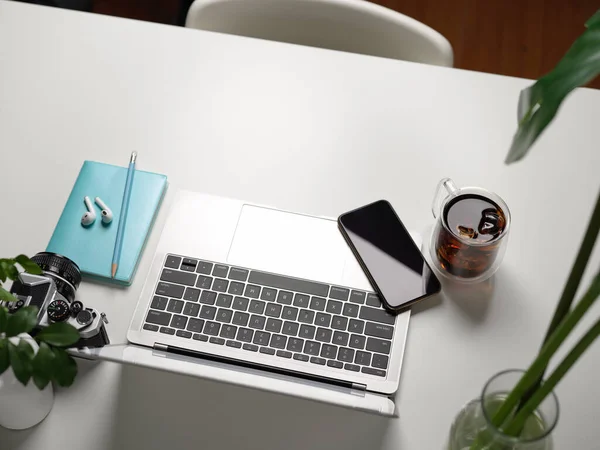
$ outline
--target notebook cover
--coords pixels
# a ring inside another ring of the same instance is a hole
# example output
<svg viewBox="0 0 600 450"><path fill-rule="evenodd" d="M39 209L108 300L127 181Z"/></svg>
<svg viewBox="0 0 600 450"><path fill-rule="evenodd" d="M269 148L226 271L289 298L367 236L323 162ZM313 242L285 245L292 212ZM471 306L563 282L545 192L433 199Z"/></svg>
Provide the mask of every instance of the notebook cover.
<svg viewBox="0 0 600 450"><path fill-rule="evenodd" d="M102 279L122 285L130 285L134 275L144 246L167 186L167 176L138 170L135 171L128 214L125 227L121 256L115 278L111 278L111 266L127 173L128 168L90 161L85 161L48 245L46 251L53 252L66 256L76 262L85 276L97 279ZM81 226L81 217L87 210L83 201L86 194L94 204L97 219L93 224L88 227ZM93 202L96 196L100 197L113 213L113 221L109 224L102 223L100 213L101 209Z"/></svg>

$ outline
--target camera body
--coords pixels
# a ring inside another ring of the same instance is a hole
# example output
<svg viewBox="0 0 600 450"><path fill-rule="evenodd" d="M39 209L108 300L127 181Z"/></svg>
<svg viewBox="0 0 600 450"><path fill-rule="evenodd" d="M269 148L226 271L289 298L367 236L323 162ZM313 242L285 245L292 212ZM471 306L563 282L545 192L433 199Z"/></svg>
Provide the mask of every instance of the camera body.
<svg viewBox="0 0 600 450"><path fill-rule="evenodd" d="M39 253L31 259L38 264L43 272L40 276L25 272L19 273L19 279L14 281L10 291L18 300L14 302L3 302L11 314L26 306L34 306L38 308L37 324L35 332L57 322L65 322L78 329L81 339L71 347L77 348L86 347L102 347L110 343L105 327L108 322L104 313L100 313L93 308L85 307L82 302L75 299L75 293L81 281L81 274L77 265L68 258L51 253Z"/></svg>

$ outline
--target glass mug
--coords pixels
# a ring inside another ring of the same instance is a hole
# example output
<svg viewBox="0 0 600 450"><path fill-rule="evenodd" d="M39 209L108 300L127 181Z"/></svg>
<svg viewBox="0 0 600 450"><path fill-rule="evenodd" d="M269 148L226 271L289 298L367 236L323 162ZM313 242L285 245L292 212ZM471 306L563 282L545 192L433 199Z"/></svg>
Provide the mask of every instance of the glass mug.
<svg viewBox="0 0 600 450"><path fill-rule="evenodd" d="M432 212L436 222L432 236L430 248L433 263L441 274L456 281L469 283L482 281L493 275L500 265L506 249L511 220L509 209L503 200L497 195L482 188L472 187L457 188L451 178L444 178L438 183L432 206Z"/></svg>

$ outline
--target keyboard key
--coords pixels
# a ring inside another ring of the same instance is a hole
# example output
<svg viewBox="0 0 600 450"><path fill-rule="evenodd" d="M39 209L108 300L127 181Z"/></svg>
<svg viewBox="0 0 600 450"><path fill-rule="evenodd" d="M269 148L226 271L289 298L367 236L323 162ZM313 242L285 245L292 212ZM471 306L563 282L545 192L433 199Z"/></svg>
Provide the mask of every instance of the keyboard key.
<svg viewBox="0 0 600 450"><path fill-rule="evenodd" d="M269 318L266 323L265 331L271 331L269 332L279 333L281 330L283 322L281 320L277 319Z"/></svg>
<svg viewBox="0 0 600 450"><path fill-rule="evenodd" d="M284 336L277 334L276 334L271 337L270 346L274 348L281 349L285 349L287 338Z"/></svg>
<svg viewBox="0 0 600 450"><path fill-rule="evenodd" d="M249 299L244 297L235 297L232 307L233 309L241 311L246 311L247 308L249 303Z"/></svg>
<svg viewBox="0 0 600 450"><path fill-rule="evenodd" d="M383 340L370 337L367 341L366 349L370 351L376 352L378 353L389 354L390 351L391 341Z"/></svg>
<svg viewBox="0 0 600 450"><path fill-rule="evenodd" d="M362 351L357 351L354 360L355 364L363 365L368 366L371 364L371 353L366 352Z"/></svg>
<svg viewBox="0 0 600 450"><path fill-rule="evenodd" d="M225 340L221 338L217 337L211 337L208 342L219 345L223 345L225 344Z"/></svg>
<svg viewBox="0 0 600 450"><path fill-rule="evenodd" d="M363 367L361 371L361 372L366 374L373 375L381 377L385 377L386 375L386 371L384 370L376 369L369 367Z"/></svg>
<svg viewBox="0 0 600 450"><path fill-rule="evenodd" d="M248 311L255 314L263 314L265 309L265 302L258 300L253 300L250 302L250 306Z"/></svg>
<svg viewBox="0 0 600 450"><path fill-rule="evenodd" d="M366 303L367 305L377 307L382 307L381 301L380 300L377 294L371 293L370 292L367 296Z"/></svg>
<svg viewBox="0 0 600 450"><path fill-rule="evenodd" d="M194 334L193 337L194 341L195 340L206 342L208 341L208 336L203 335L199 334Z"/></svg>
<svg viewBox="0 0 600 450"><path fill-rule="evenodd" d="M283 307L279 304L273 303L269 303L266 308L265 314L266 316L278 318L280 315L282 308Z"/></svg>
<svg viewBox="0 0 600 450"><path fill-rule="evenodd" d="M294 352L301 352L303 348L304 343L303 339L289 337L287 345L287 350Z"/></svg>
<svg viewBox="0 0 600 450"><path fill-rule="evenodd" d="M190 286L194 286L197 277L195 273L191 273L169 269L163 269L160 279L163 281L181 284Z"/></svg>
<svg viewBox="0 0 600 450"><path fill-rule="evenodd" d="M168 303L168 299L164 297L158 296L154 296L151 304L151 308L159 310L165 310L166 307Z"/></svg>
<svg viewBox="0 0 600 450"><path fill-rule="evenodd" d="M246 343L247 344L243 344L242 348L245 350L255 352L257 352L259 348L257 345Z"/></svg>
<svg viewBox="0 0 600 450"><path fill-rule="evenodd" d="M228 273L229 267L225 265L219 264L215 264L212 274L216 277L226 278Z"/></svg>
<svg viewBox="0 0 600 450"><path fill-rule="evenodd" d="M385 324L381 324L372 322L367 322L365 329L364 334L371 336L388 339L392 339L394 329L393 327Z"/></svg>
<svg viewBox="0 0 600 450"><path fill-rule="evenodd" d="M171 299L168 304L167 311L174 313L181 313L184 305L184 301L180 300Z"/></svg>
<svg viewBox="0 0 600 450"><path fill-rule="evenodd" d="M350 364L345 364L344 367L345 370L353 371L354 372L358 372L360 371L360 367L356 365Z"/></svg>
<svg viewBox="0 0 600 450"><path fill-rule="evenodd" d="M275 354L275 350L271 348L265 347L261 347L259 351L264 354L273 355Z"/></svg>
<svg viewBox="0 0 600 450"><path fill-rule="evenodd" d="M309 296L304 294L296 293L294 296L294 300L293 302L294 306L304 308L308 308L309 306L309 302L310 298Z"/></svg>
<svg viewBox="0 0 600 450"><path fill-rule="evenodd" d="M182 265L191 266L193 266L194 270L195 270L197 264L197 260L195 259L187 258L183 258Z"/></svg>
<svg viewBox="0 0 600 450"><path fill-rule="evenodd" d="M243 326L247 326L249 319L249 314L241 312L240 313L239 311L234 313L232 321L233 324Z"/></svg>
<svg viewBox="0 0 600 450"><path fill-rule="evenodd" d="M216 320L223 323L228 323L232 320L233 311L228 309L220 308L217 313L216 316Z"/></svg>
<svg viewBox="0 0 600 450"><path fill-rule="evenodd" d="M346 362L353 362L354 354L354 350L347 348L340 348L338 354L338 360Z"/></svg>
<svg viewBox="0 0 600 450"><path fill-rule="evenodd" d="M324 365L326 364L326 360L322 358L316 357L311 357L310 360L311 363L320 365Z"/></svg>
<svg viewBox="0 0 600 450"><path fill-rule="evenodd" d="M298 321L304 323L308 324L312 324L314 319L315 313L314 311L307 310L305 309L301 309L299 313Z"/></svg>
<svg viewBox="0 0 600 450"><path fill-rule="evenodd" d="M255 285L248 284L246 287L244 294L245 296L253 298L258 298L260 293L260 287Z"/></svg>
<svg viewBox="0 0 600 450"><path fill-rule="evenodd" d="M197 281L196 286L203 289L210 289L212 284L213 278L209 276L199 275Z"/></svg>
<svg viewBox="0 0 600 450"><path fill-rule="evenodd" d="M226 292L228 287L229 281L221 278L215 278L214 283L213 281L212 289L219 292Z"/></svg>
<svg viewBox="0 0 600 450"><path fill-rule="evenodd" d="M277 356L289 359L292 357L292 353L287 351L279 350L276 353Z"/></svg>
<svg viewBox="0 0 600 450"><path fill-rule="evenodd" d="M195 272L196 266L196 264L190 265L192 264L185 264L185 259L183 264L182 262L182 264L180 268L182 271L191 272Z"/></svg>
<svg viewBox="0 0 600 450"><path fill-rule="evenodd" d="M231 340L230 340L226 342L226 346L236 348L238 349L241 348L242 344L239 342Z"/></svg>
<svg viewBox="0 0 600 450"><path fill-rule="evenodd" d="M204 305L203 305L200 312L199 317L203 318L204 319L213 320L215 316L217 309L218 308L210 306Z"/></svg>
<svg viewBox="0 0 600 450"><path fill-rule="evenodd" d="M376 368L383 369L387 369L388 362L389 360L388 356L383 355L379 354L374 354L373 357L372 366Z"/></svg>
<svg viewBox="0 0 600 450"><path fill-rule="evenodd" d="M297 353L293 355L293 359L296 360L302 361L306 362L309 361L309 357L306 355L298 353Z"/></svg>
<svg viewBox="0 0 600 450"><path fill-rule="evenodd" d="M327 303L326 311L329 313L336 314L341 314L342 310L342 302L341 302L334 300L329 300Z"/></svg>
<svg viewBox="0 0 600 450"><path fill-rule="evenodd" d="M195 288L187 287L184 294L183 299L189 301L197 302L199 298L201 290Z"/></svg>
<svg viewBox="0 0 600 450"><path fill-rule="evenodd" d="M204 328L203 333L209 335L214 336L218 336L220 328L220 324L216 322L207 321Z"/></svg>
<svg viewBox="0 0 600 450"><path fill-rule="evenodd" d="M243 295L244 287L245 287L244 283L237 282L235 281L231 281L229 285L228 293L230 294L237 295Z"/></svg>
<svg viewBox="0 0 600 450"><path fill-rule="evenodd" d="M212 271L213 264L209 262L203 261L199 261L197 265L196 271L201 274L210 275Z"/></svg>
<svg viewBox="0 0 600 450"><path fill-rule="evenodd" d="M339 300L347 301L349 297L349 289L333 286L332 286L328 297Z"/></svg>
<svg viewBox="0 0 600 450"><path fill-rule="evenodd" d="M337 346L327 344L323 344L321 350L320 356L329 359L333 359L336 357L337 353Z"/></svg>
<svg viewBox="0 0 600 450"><path fill-rule="evenodd" d="M350 338L350 341L349 346L356 349L364 349L366 340L366 337L361 335L353 334L352 334Z"/></svg>
<svg viewBox="0 0 600 450"><path fill-rule="evenodd" d="M210 305L214 305L217 296L217 292L207 291L206 290L202 292L200 299L200 303L208 304Z"/></svg>
<svg viewBox="0 0 600 450"><path fill-rule="evenodd" d="M298 313L298 308L293 307L289 306L285 306L283 309L282 319L288 320L295 321L297 317Z"/></svg>
<svg viewBox="0 0 600 450"><path fill-rule="evenodd" d="M364 304L365 302L366 293L360 291L352 290L350 297L350 302L361 304Z"/></svg>
<svg viewBox="0 0 600 450"><path fill-rule="evenodd" d="M220 332L220 336L227 339L234 339L236 335L237 331L237 327L232 325L223 325Z"/></svg>
<svg viewBox="0 0 600 450"><path fill-rule="evenodd" d="M334 316L332 320L331 326L333 329L345 331L348 323L348 319L346 317L338 316Z"/></svg>
<svg viewBox="0 0 600 450"><path fill-rule="evenodd" d="M187 325L187 330L195 333L199 333L203 330L204 320L200 319L190 318Z"/></svg>
<svg viewBox="0 0 600 450"><path fill-rule="evenodd" d="M331 315L324 313L316 313L315 325L325 327L329 327L331 320Z"/></svg>
<svg viewBox="0 0 600 450"><path fill-rule="evenodd" d="M260 298L263 300L270 301L275 301L276 299L277 291L278 290L270 288L264 287L263 286L262 291Z"/></svg>
<svg viewBox="0 0 600 450"><path fill-rule="evenodd" d="M185 288L184 286L177 285L161 282L159 282L156 290L156 294L169 297L176 298L182 298Z"/></svg>
<svg viewBox="0 0 600 450"><path fill-rule="evenodd" d="M256 329L262 330L265 324L266 320L267 319L263 316L256 315L252 315L249 322L249 327Z"/></svg>
<svg viewBox="0 0 600 450"><path fill-rule="evenodd" d="M180 265L182 258L176 256L170 255L168 255L165 262L165 267L173 268L174 269L178 269Z"/></svg>
<svg viewBox="0 0 600 450"><path fill-rule="evenodd" d="M299 324L295 322L293 322L285 321L282 329L282 333L291 336L297 336L297 333L299 328Z"/></svg>
<svg viewBox="0 0 600 450"><path fill-rule="evenodd" d="M170 326L179 329L185 329L187 322L188 318L184 316L178 315L174 315L171 320Z"/></svg>
<svg viewBox="0 0 600 450"><path fill-rule="evenodd" d="M336 368L340 369L343 367L343 363L333 360L328 360L327 362L327 366Z"/></svg>
<svg viewBox="0 0 600 450"><path fill-rule="evenodd" d="M285 291L281 290L278 295L277 298L277 302L282 304L291 305L293 296L292 292Z"/></svg>
<svg viewBox="0 0 600 450"><path fill-rule="evenodd" d="M252 270L249 277L248 281L252 283L290 291L295 291L307 294L322 296L327 296L329 290L329 286L325 284L311 281L304 280Z"/></svg>
<svg viewBox="0 0 600 450"><path fill-rule="evenodd" d="M145 325L144 323L143 329L149 331L153 331L155 332L159 330L159 327L156 325L154 325L146 323Z"/></svg>
<svg viewBox="0 0 600 450"><path fill-rule="evenodd" d="M253 330L246 328L239 328L237 336L237 340L240 341L250 343L252 340L253 334Z"/></svg>
<svg viewBox="0 0 600 450"><path fill-rule="evenodd" d="M230 295L220 293L222 294L218 294L216 302L216 306L224 307L226 308L230 308L232 304L233 297Z"/></svg>
<svg viewBox="0 0 600 450"><path fill-rule="evenodd" d="M175 329L171 328L163 327L161 327L159 331L164 334L173 335L175 334Z"/></svg>
<svg viewBox="0 0 600 450"><path fill-rule="evenodd" d="M186 338L188 339L192 337L192 333L187 331L182 330L178 330L176 333L177 336L180 337Z"/></svg>
<svg viewBox="0 0 600 450"><path fill-rule="evenodd" d="M376 309L363 306L362 305L360 313L360 318L363 319L383 323L393 325L396 319L396 316L390 314L386 311L382 309Z"/></svg>
<svg viewBox="0 0 600 450"><path fill-rule="evenodd" d="M305 344L303 353L310 355L319 355L320 349L321 344L317 342L311 341L306 341Z"/></svg>
<svg viewBox="0 0 600 450"><path fill-rule="evenodd" d="M256 331L254 335L253 343L259 345L263 346L267 346L269 343L270 338L271 334L267 332L260 331Z"/></svg>
<svg viewBox="0 0 600 450"><path fill-rule="evenodd" d="M340 346L344 346L348 345L349 335L348 333L339 331L335 331L333 335L333 343Z"/></svg>
<svg viewBox="0 0 600 450"><path fill-rule="evenodd" d="M333 333L331 329L322 328L318 328L316 334L316 340L327 343L331 342L332 333Z"/></svg>
<svg viewBox="0 0 600 450"><path fill-rule="evenodd" d="M324 298L316 297L312 297L310 304L310 309L312 309L318 311L324 311L326 303L326 301Z"/></svg>
<svg viewBox="0 0 600 450"><path fill-rule="evenodd" d="M313 326L304 324L300 326L299 337L306 339L314 339L315 332L316 328Z"/></svg>
<svg viewBox="0 0 600 450"><path fill-rule="evenodd" d="M362 321L357 319L351 319L349 324L348 331L355 333L362 334L364 331L364 326L365 322Z"/></svg>
<svg viewBox="0 0 600 450"><path fill-rule="evenodd" d="M343 315L350 317L357 317L358 315L359 306L355 304L351 303L345 303L344 306L343 311Z"/></svg>
<svg viewBox="0 0 600 450"><path fill-rule="evenodd" d="M229 278L233 280L246 282L248 275L248 270L234 267L233 266L230 270L229 274Z"/></svg>
<svg viewBox="0 0 600 450"><path fill-rule="evenodd" d="M172 315L168 313L153 310L149 310L146 318L146 322L153 324L162 325L169 325Z"/></svg>

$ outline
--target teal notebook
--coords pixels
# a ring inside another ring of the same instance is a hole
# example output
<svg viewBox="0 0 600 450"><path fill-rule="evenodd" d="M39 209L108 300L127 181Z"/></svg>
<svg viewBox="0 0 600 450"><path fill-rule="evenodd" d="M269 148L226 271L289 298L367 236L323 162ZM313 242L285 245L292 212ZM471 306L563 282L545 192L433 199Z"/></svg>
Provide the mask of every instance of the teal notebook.
<svg viewBox="0 0 600 450"><path fill-rule="evenodd" d="M46 250L66 256L76 262L85 276L130 286L136 270L142 251L160 205L167 185L167 177L163 175L139 170L135 171L130 203L125 228L121 255L115 279L111 278L111 265L119 220L121 216L121 206L128 168L85 160ZM102 223L100 213L101 209L94 203L97 219L91 226L84 228L81 224L81 217L87 210L84 203L84 196L89 196L92 202L99 196L113 212L113 221L107 225Z"/></svg>

